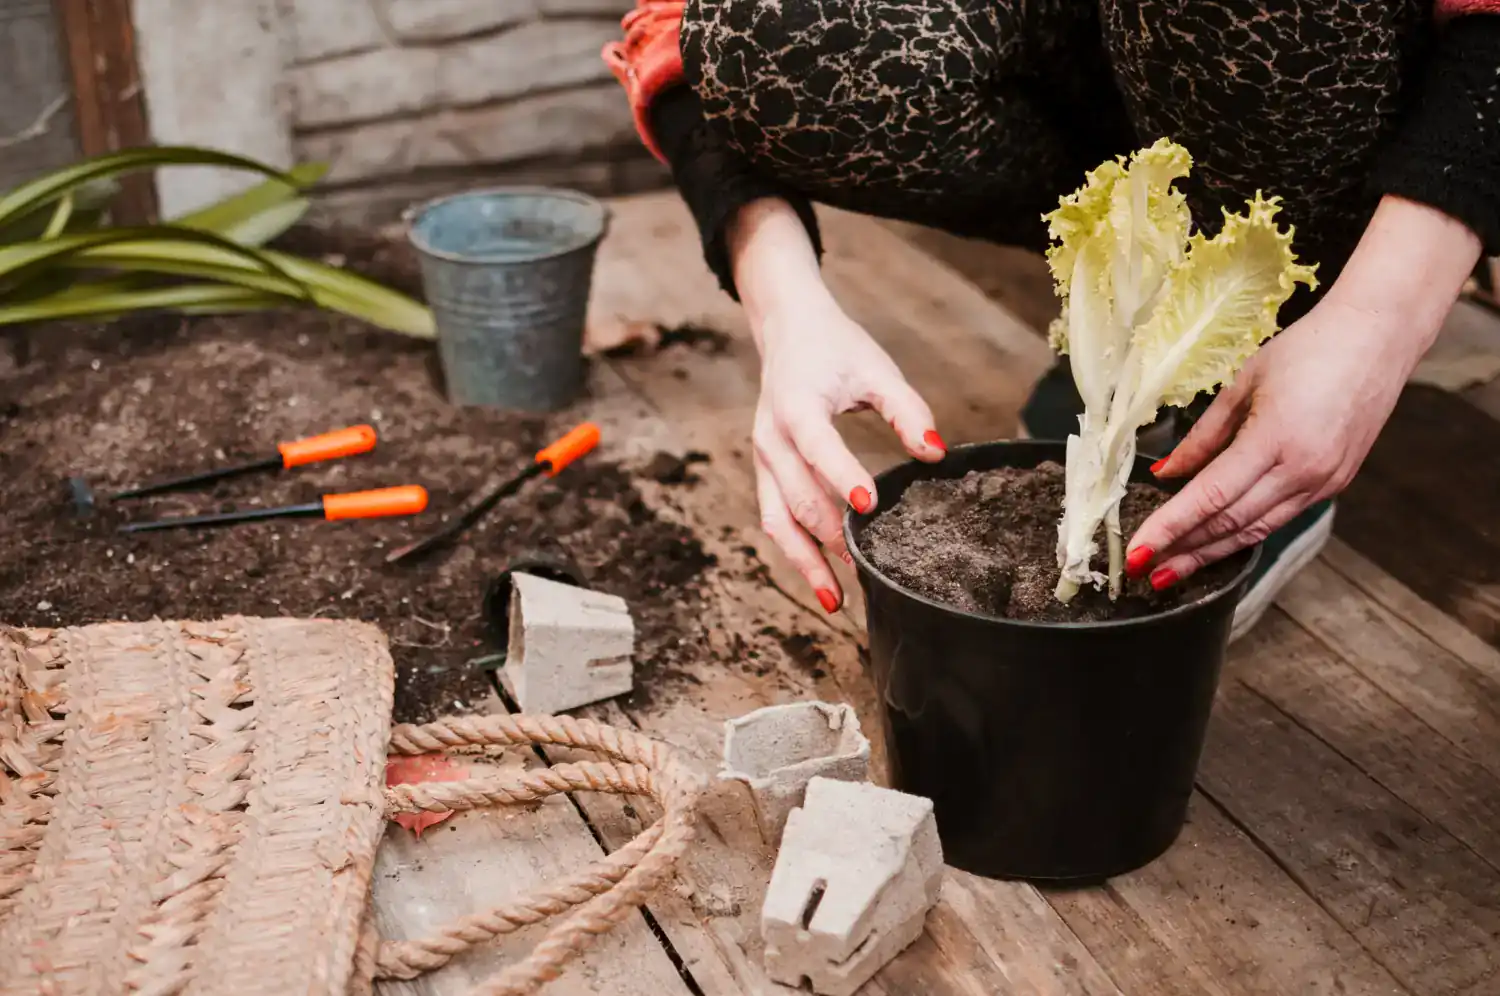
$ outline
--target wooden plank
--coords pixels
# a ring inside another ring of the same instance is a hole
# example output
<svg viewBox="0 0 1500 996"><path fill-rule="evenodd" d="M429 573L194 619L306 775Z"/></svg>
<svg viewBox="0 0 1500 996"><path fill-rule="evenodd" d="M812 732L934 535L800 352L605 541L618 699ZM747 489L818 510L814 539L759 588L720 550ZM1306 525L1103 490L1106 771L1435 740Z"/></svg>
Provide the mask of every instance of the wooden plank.
<svg viewBox="0 0 1500 996"><path fill-rule="evenodd" d="M1374 467L1366 466L1339 497L1334 521L1334 533L1360 554L1421 597L1453 617L1491 645L1500 646L1500 552L1475 531L1447 516L1443 502L1414 495L1390 481Z"/></svg>
<svg viewBox="0 0 1500 996"><path fill-rule="evenodd" d="M1493 394L1488 388L1500 377L1500 315L1470 300L1460 298L1447 316L1437 339L1413 372L1411 383L1422 384L1461 394L1478 408L1485 409ZM1489 411L1494 417L1498 411Z"/></svg>
<svg viewBox="0 0 1500 996"><path fill-rule="evenodd" d="M963 237L907 222L882 219L881 224L927 254L950 268L1041 336L1060 312L1060 300L1054 292L1051 273L1043 253Z"/></svg>
<svg viewBox="0 0 1500 996"><path fill-rule="evenodd" d="M1380 962L1413 994L1490 994L1500 980L1500 884L1493 868L1460 841L1418 812L1244 682L1231 676L1222 684L1199 777L1201 787ZM1251 638L1235 670L1254 671L1268 666L1285 652L1285 640L1277 640L1272 637Z"/></svg>
<svg viewBox="0 0 1500 996"><path fill-rule="evenodd" d="M756 396L757 359L737 307L718 291L702 266L686 213L671 194L616 202L614 221L595 276L594 317L707 324L731 337L723 351L701 352L679 347L646 360L609 362L634 401L620 400L603 368L592 385L592 417L629 423L655 447L705 450L713 460L695 469L704 480L692 489L643 489L651 503L693 521L710 552L720 556L714 626L726 633L753 633L767 624L813 637L826 658L817 677L776 645L754 644L762 658L754 671L738 665L731 645L724 656L694 662L691 700L654 696L650 708L600 709L598 714L695 750L708 766L716 766L724 720L764 704L813 697L851 701L873 727L874 703L859 662L852 607L832 620L821 613L776 551L760 538L746 436ZM960 280L870 222L830 218L824 231L830 246L829 279L858 319L914 365L938 370L934 403L958 427L977 427L970 405L993 424L1013 418L1026 380L1047 362L1044 345ZM911 948L881 973L875 986L891 992L990 992L1006 979L1024 979L1036 993L1117 993L1107 974L1033 890L963 877L966 889L951 894L988 914L977 919L943 901L925 943ZM709 805L709 839L690 855L683 875L691 898L678 905L671 896L651 905L660 925L705 993L771 991L761 969L757 917L771 862L740 802L727 797ZM855 444L880 467L901 458L886 426L853 419ZM608 841L623 839L633 828L611 800L583 799L591 819ZM752 576L738 546L757 545L766 571ZM944 331L986 324L1000 329L999 341ZM996 385L976 385L963 370L995 370ZM652 415L642 419L634 409L644 403Z"/></svg>
<svg viewBox="0 0 1500 996"><path fill-rule="evenodd" d="M1355 939L1207 798L1195 793L1182 837L1163 857L1137 872L1115 879L1101 890L1045 890L1049 901L1105 965L1126 992L1162 996L1200 992L1220 996L1283 996L1288 993L1395 994L1407 992ZM1181 964L1181 974L1163 973L1162 964Z"/></svg>
<svg viewBox="0 0 1500 996"><path fill-rule="evenodd" d="M1415 751L1437 765L1448 755L1478 764L1500 778L1500 652L1464 659L1452 654L1385 606L1378 603L1328 564L1319 562L1307 567L1284 589L1279 602L1284 612L1330 648L1343 662L1342 666L1308 660L1318 676L1285 674L1282 666L1271 670L1311 696L1343 693L1328 708L1376 710L1380 717L1370 729L1392 724L1392 735L1418 716L1430 734L1442 737L1443 743L1418 750L1413 743L1400 753ZM1272 627L1286 638L1287 646L1307 647L1293 628ZM1500 784L1484 784L1486 793L1500 804ZM1364 678L1368 684L1349 680L1349 670ZM1494 854L1500 858L1500 839L1497 835ZM1500 836L1499 818L1492 823Z"/></svg>
<svg viewBox="0 0 1500 996"><path fill-rule="evenodd" d="M1334 539L1322 552L1322 561L1375 602L1388 610L1440 647L1492 679L1500 679L1500 652L1468 628L1423 599L1343 542Z"/></svg>
<svg viewBox="0 0 1500 996"><path fill-rule="evenodd" d="M1370 642L1344 639L1336 627L1325 624L1304 628L1277 612L1246 640L1256 649L1257 666L1233 669L1243 682L1343 755L1378 783L1460 841L1491 866L1492 876L1500 880L1500 766L1494 749L1460 716L1454 726L1445 721L1454 702L1447 697L1452 674L1436 674L1437 693L1414 703L1437 722L1436 729L1404 704L1406 674L1396 677L1394 695L1379 685L1382 666L1367 656ZM1392 633L1378 609L1366 614L1373 637L1388 636L1397 647L1405 636ZM1413 651L1413 660L1433 656Z"/></svg>
<svg viewBox="0 0 1500 996"><path fill-rule="evenodd" d="M653 695L649 708L606 706L586 711L603 721L640 729L696 754L707 771L717 767L724 720L763 705L812 697L839 700L856 698L842 690L858 683L867 723L872 715L868 683L858 681L858 649L846 633L842 635L776 590L743 573L721 572L711 628L723 634L753 632L769 622L784 632L817 632L830 676L818 681L774 643L757 645L764 673L740 671L731 648L694 664L692 696ZM759 837L746 797L732 786L722 786L704 804L703 832L681 867L682 889L653 898L650 908L684 966L704 993L781 992L764 976L758 916L774 858ZM876 983L892 992L968 993L985 980L1043 972L1049 978L1056 962L1076 966L1071 973L1036 992L1114 994L1116 989L1050 909L1042 920L1012 915L1025 929L1005 933L952 922L948 910L934 915L938 933L906 952L882 972ZM704 481L677 500L698 525L706 548L729 564L739 538L724 539L718 530L705 528L695 511L724 504L717 468L728 459L718 447L711 464L697 468ZM635 804L627 811L619 799L579 794L591 822L611 847L625 841L656 815L651 807ZM587 415L606 426L623 424L619 409L632 407L614 393L631 389L602 369L593 382ZM655 416L634 421L636 435L675 452L698 443L671 437L676 423ZM666 514L676 513L660 490L643 484L642 492ZM974 891L982 893L998 884L979 882ZM1049 952L1060 952L1061 959L1046 960ZM1013 900L994 900L1004 910ZM1007 960L1004 968L994 960L997 954ZM606 439L623 435L605 430Z"/></svg>
<svg viewBox="0 0 1500 996"><path fill-rule="evenodd" d="M79 143L86 157L151 144L137 60L135 35L129 0L55 0L62 26L71 76ZM146 224L156 217L156 195L150 174L135 174L121 179L121 192L115 206L115 222L123 224Z"/></svg>
<svg viewBox="0 0 1500 996"><path fill-rule="evenodd" d="M568 796L556 796L537 806L484 809L461 813L426 830L420 840L403 828L390 824L377 852L372 894L377 926L383 937L405 939L425 936L458 917L494 906L598 860L604 853ZM691 991L639 914L599 938L546 990L549 996L583 996L602 992L624 996L687 996ZM534 926L462 955L441 969L411 982L387 981L376 986L382 996L468 996L479 983L530 953L551 924ZM494 760L500 768L530 767L541 763L532 751L509 749ZM497 698L488 704L489 711L505 710ZM486 767L484 759L476 759L475 771Z"/></svg>
<svg viewBox="0 0 1500 996"><path fill-rule="evenodd" d="M1500 494L1500 460L1485 457L1500 452L1500 423L1456 396L1432 387L1408 386L1371 451L1367 465L1441 514L1474 532L1500 551L1500 511L1494 497Z"/></svg>
<svg viewBox="0 0 1500 996"><path fill-rule="evenodd" d="M931 965L929 948L914 949L879 976L886 990L943 992L997 970L1019 992L1237 993L1242 974L1263 992L1301 991L1293 965L1310 973L1330 992L1400 992L1399 988L1340 924L1246 839L1214 820L1212 807L1199 800L1194 811L1210 813L1169 859L1119 883L1129 916L1101 912L1095 893L1045 899L1031 887L955 875L932 922L955 925L947 937L969 936L988 958L956 978L948 966ZM815 633L829 660L816 680L781 654L767 653L768 674L747 677L729 660L699 662L691 701L601 712L715 757L723 718L784 698L840 698L854 703L878 747L875 706L853 642L861 612L856 599L830 624L815 609L789 566L759 538L747 442L758 363L737 308L704 279L685 215L671 198L622 204L596 274L596 317L704 322L730 335L726 349L707 353L677 347L649 359L610 362L654 413L645 435L670 449L696 448L713 455L697 488L647 498L675 503L730 569L720 573L722 623L768 618ZM942 268L925 267L871 222L831 214L824 223L830 249L825 271L839 298L897 358L917 388L932 397L942 430L957 439L993 438L1006 432L1031 378L1051 361L1041 341ZM732 887L694 863L687 876L696 895L735 895L740 916L713 916L705 933L680 928L667 905L652 905L661 925L705 992L734 992L733 985L754 984L758 954L743 900L768 868L741 869ZM902 458L885 426L856 418L845 426L852 447L876 469ZM1216 920L1211 904L1184 921L1176 915L1182 897L1212 895L1254 912L1255 925ZM765 562L764 575L743 577L728 544L755 542ZM629 829L612 830L608 801L583 805L607 840L623 839ZM753 830L742 818L733 832L714 819L730 853L742 854ZM1184 861L1191 847L1209 843L1235 865L1227 874L1219 860ZM1260 942L1261 923L1270 924L1271 949ZM732 909L719 897L704 908ZM998 345L980 329L998 328ZM1277 962L1255 973L1245 965Z"/></svg>

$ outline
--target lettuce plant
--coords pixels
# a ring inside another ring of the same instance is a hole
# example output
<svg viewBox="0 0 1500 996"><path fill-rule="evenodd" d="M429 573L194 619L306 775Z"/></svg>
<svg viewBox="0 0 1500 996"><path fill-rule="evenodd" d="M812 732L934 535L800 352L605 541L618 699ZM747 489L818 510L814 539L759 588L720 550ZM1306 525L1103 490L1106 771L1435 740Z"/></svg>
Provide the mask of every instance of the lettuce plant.
<svg viewBox="0 0 1500 996"><path fill-rule="evenodd" d="M1112 599L1121 591L1124 561L1119 509L1136 456L1136 434L1163 406L1183 406L1229 379L1277 328L1277 311L1299 283L1316 288L1315 267L1298 264L1291 248L1293 228L1278 229L1279 198L1254 197L1243 214L1224 213L1223 228L1212 239L1191 231L1191 215L1184 195L1171 185L1189 173L1192 159L1184 148L1163 139L1125 159L1107 162L1088 174L1085 184L1046 216L1053 242L1047 255L1063 308L1051 331L1052 348L1067 355L1085 408L1078 432L1067 439L1064 510L1059 527L1057 599L1068 603L1083 584L1108 585ZM1101 524L1108 548L1108 575L1093 568Z"/></svg>

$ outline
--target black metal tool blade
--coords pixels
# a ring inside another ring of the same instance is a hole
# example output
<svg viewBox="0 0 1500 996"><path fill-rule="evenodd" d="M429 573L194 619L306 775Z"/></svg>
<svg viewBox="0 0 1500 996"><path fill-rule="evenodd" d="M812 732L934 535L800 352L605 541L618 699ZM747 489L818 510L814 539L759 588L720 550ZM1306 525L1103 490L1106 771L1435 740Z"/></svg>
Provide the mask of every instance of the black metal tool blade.
<svg viewBox="0 0 1500 996"><path fill-rule="evenodd" d="M111 501L145 496L180 489L184 489L235 476L268 469L280 469L284 463L280 454L245 463L165 480L115 493L109 496Z"/></svg>
<svg viewBox="0 0 1500 996"><path fill-rule="evenodd" d="M551 465L545 461L537 461L510 479L488 490L483 488L470 498L470 503L466 509L443 529L425 538L392 551L385 558L385 563L395 563L430 551L447 542L471 526L502 500L515 493L529 480L548 470Z"/></svg>
<svg viewBox="0 0 1500 996"><path fill-rule="evenodd" d="M213 526L241 522L274 518L301 516L323 516L325 511L322 502L262 509L235 510L231 512L163 519L137 523L130 523L120 527L120 532L131 533L173 528Z"/></svg>

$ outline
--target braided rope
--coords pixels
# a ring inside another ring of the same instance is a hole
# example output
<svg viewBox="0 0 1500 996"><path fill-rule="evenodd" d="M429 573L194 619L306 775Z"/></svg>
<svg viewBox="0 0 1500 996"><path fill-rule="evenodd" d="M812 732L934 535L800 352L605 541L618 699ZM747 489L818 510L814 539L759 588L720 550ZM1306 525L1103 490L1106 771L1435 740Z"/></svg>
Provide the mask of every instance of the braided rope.
<svg viewBox="0 0 1500 996"><path fill-rule="evenodd" d="M610 930L639 906L668 875L693 837L696 802L702 780L663 744L640 735L587 720L551 716L499 715L441 720L424 726L400 725L393 729L390 748L393 753L419 754L470 746L548 745L590 749L624 763L574 762L533 770L488 775L459 782L388 786L384 793L387 814L470 809L480 806L525 804L573 790L649 796L662 805L664 817L619 850L580 871L495 908L448 923L436 935L414 941L381 941L368 923L360 949L374 952L374 978L412 979L445 965L454 957L482 943L577 908L546 935L528 957L502 971L475 990L477 996L527 996L561 975L564 967L596 937Z"/></svg>

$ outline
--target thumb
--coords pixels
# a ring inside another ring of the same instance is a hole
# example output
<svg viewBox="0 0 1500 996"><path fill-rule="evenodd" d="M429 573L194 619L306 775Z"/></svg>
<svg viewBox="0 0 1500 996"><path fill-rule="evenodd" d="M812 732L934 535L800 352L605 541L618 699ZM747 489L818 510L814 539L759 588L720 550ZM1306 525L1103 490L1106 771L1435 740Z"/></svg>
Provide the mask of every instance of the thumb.
<svg viewBox="0 0 1500 996"><path fill-rule="evenodd" d="M1159 478L1189 477L1201 469L1225 447L1248 413L1250 394L1247 378L1242 378L1219 393L1202 416L1170 454L1150 469Z"/></svg>

